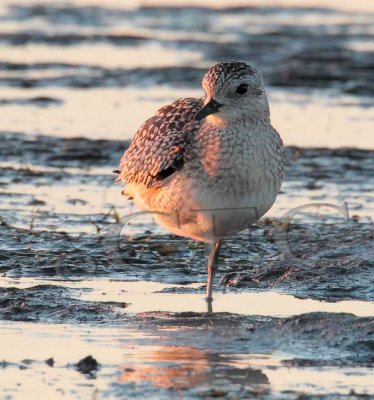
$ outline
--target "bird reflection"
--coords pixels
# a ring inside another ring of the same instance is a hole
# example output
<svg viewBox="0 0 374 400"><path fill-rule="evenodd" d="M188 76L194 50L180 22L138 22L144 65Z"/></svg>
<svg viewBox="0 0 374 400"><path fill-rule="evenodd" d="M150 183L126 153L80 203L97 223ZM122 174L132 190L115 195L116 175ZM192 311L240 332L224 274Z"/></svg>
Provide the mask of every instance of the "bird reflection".
<svg viewBox="0 0 374 400"><path fill-rule="evenodd" d="M120 382L137 382L146 381L150 382L157 387L167 389L179 389L181 390L202 385L227 384L258 385L269 384L268 377L259 370L248 368L238 368L228 365L229 360L216 353L209 352L190 346L160 346L154 351L149 352L144 359L138 360L138 363L132 364L130 368L125 368L123 373L120 377Z"/></svg>

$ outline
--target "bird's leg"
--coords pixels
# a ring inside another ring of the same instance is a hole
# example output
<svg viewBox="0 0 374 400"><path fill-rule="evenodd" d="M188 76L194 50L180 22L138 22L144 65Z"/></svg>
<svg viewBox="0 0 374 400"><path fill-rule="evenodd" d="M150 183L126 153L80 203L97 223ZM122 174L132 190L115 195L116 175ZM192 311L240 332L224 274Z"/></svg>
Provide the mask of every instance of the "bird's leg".
<svg viewBox="0 0 374 400"><path fill-rule="evenodd" d="M212 297L214 278L215 274L217 270L217 262L219 253L221 246L221 242L220 240L216 240L213 245L211 252L208 259L208 267L207 265L208 274L206 292L206 300L208 304L208 313L212 313L212 303L213 299Z"/></svg>

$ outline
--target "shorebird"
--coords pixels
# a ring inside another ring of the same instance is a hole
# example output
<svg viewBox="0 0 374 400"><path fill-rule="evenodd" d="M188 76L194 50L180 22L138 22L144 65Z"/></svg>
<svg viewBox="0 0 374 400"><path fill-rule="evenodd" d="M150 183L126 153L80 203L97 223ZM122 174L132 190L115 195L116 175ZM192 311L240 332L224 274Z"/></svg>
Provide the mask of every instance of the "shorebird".
<svg viewBox="0 0 374 400"><path fill-rule="evenodd" d="M160 109L140 127L121 160L116 181L125 183L123 194L131 198L140 209L154 212L156 222L174 234L206 242L213 243L208 262L208 274L206 290L206 299L211 310L214 276L217 269L217 261L222 240L239 232L253 224L270 209L280 189L283 177L284 151L282 140L271 124L269 107L260 71L244 62L229 61L216 64L207 71L201 83L206 95L202 99L182 98Z"/></svg>

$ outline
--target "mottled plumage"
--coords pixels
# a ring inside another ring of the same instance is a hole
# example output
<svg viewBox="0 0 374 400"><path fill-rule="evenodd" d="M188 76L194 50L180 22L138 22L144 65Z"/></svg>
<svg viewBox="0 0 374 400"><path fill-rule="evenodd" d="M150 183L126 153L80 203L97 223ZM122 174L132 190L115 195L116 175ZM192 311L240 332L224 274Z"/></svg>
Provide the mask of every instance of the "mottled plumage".
<svg viewBox="0 0 374 400"><path fill-rule="evenodd" d="M194 116L201 109L202 104L201 100L190 98L186 98L177 100L170 105L165 106L158 110L156 115L147 120L139 129L129 147L120 162L120 174L116 182L122 181L128 183L132 183L143 184L147 187L156 187L161 185L163 180L182 167L184 163L185 151L191 140L191 133L201 125L201 122L194 121Z"/></svg>
<svg viewBox="0 0 374 400"><path fill-rule="evenodd" d="M241 231L255 222L272 206L282 184L284 156L282 141L270 122L269 107L260 72L243 62L224 62L212 66L205 75L202 84L206 95L204 99L180 99L162 108L142 125L120 162L120 174L116 181L121 181L126 184L124 192L142 209L155 212L155 220L170 231L176 234L215 243L208 265L209 276L206 297L211 301L215 263L222 239Z"/></svg>

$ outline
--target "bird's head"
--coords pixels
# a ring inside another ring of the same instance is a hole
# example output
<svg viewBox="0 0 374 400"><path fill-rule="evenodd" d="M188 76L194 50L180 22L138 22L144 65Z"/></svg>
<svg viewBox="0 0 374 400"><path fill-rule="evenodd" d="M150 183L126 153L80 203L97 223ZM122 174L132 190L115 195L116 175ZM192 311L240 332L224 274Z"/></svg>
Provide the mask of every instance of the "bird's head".
<svg viewBox="0 0 374 400"><path fill-rule="evenodd" d="M206 95L203 108L196 115L196 119L200 120L206 117L211 122L226 122L240 120L248 118L254 118L269 119L269 108L260 71L243 62L230 61L218 63L210 68L203 78L202 85Z"/></svg>

